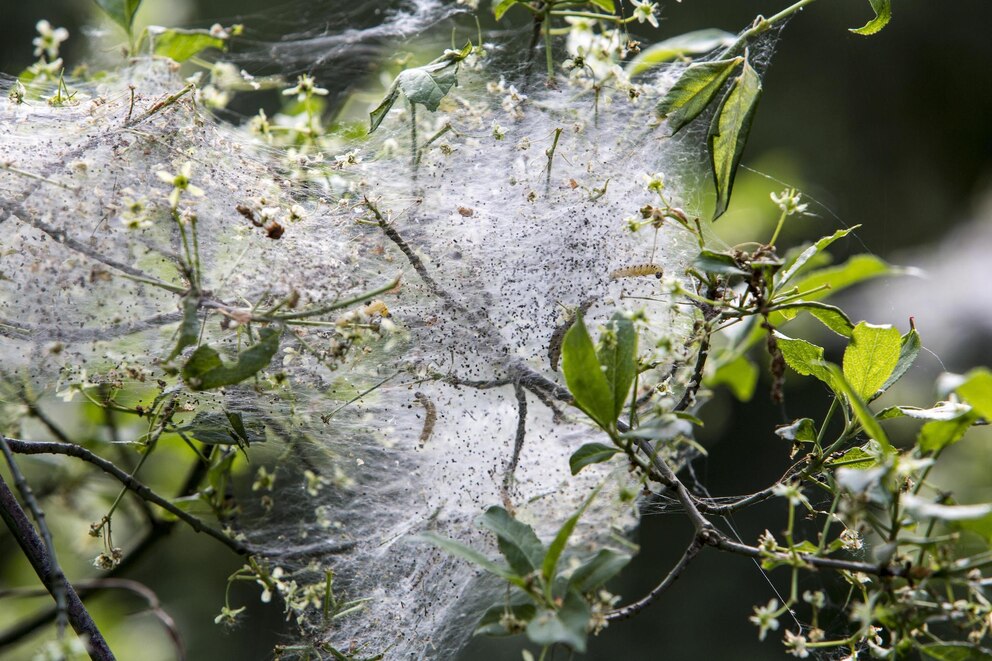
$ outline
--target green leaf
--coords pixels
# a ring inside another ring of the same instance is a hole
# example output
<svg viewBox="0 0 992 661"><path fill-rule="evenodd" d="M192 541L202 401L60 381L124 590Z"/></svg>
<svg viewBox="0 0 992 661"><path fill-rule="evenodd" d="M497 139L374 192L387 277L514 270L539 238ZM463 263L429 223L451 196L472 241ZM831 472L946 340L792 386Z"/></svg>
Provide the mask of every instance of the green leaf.
<svg viewBox="0 0 992 661"><path fill-rule="evenodd" d="M574 398L576 405L589 415L601 428L608 429L615 423L613 393L605 375L602 370L594 347L581 314L566 334L562 344L562 370L568 387Z"/></svg>
<svg viewBox="0 0 992 661"><path fill-rule="evenodd" d="M715 29L703 29L672 37L657 43L643 50L626 65L626 74L631 77L646 71L655 65L686 57L708 53L718 48L729 46L736 41L737 36L726 31Z"/></svg>
<svg viewBox="0 0 992 661"><path fill-rule="evenodd" d="M842 370L835 365L827 364L827 368L830 372L837 387L847 398L853 413L867 434L879 443L887 455L895 451L884 430L865 402L858 394L847 380Z"/></svg>
<svg viewBox="0 0 992 661"><path fill-rule="evenodd" d="M861 321L854 329L851 341L845 351L842 364L845 377L859 397L869 401L879 390L893 372L899 360L901 341L900 335L897 329L888 325L873 325Z"/></svg>
<svg viewBox="0 0 992 661"><path fill-rule="evenodd" d="M895 368L880 389L880 392L885 392L907 372L914 362L922 347L920 337L915 328L913 328L901 337L901 342L899 358Z"/></svg>
<svg viewBox="0 0 992 661"><path fill-rule="evenodd" d="M666 119L673 135L703 112L712 101L730 76L744 61L743 56L730 59L707 62L695 63L686 68L680 77L656 106L656 112L661 119Z"/></svg>
<svg viewBox="0 0 992 661"><path fill-rule="evenodd" d="M693 263L694 267L708 273L731 276L735 275L744 276L749 275L749 272L740 267L734 257L727 253L713 251L704 248L695 259Z"/></svg>
<svg viewBox="0 0 992 661"><path fill-rule="evenodd" d="M526 631L528 638L537 645L546 646L558 643L564 644L581 653L586 652L587 625L591 616L589 606L581 596L573 590L568 592L562 605L557 611L546 609L539 610L535 616L528 624Z"/></svg>
<svg viewBox="0 0 992 661"><path fill-rule="evenodd" d="M183 318L179 330L179 336L175 347L165 361L170 361L180 354L187 347L196 344L199 337L200 324L197 314L200 302L199 296L190 291L183 298Z"/></svg>
<svg viewBox="0 0 992 661"><path fill-rule="evenodd" d="M796 419L792 424L777 427L775 433L783 439L796 442L815 442L817 435L813 420L809 418Z"/></svg>
<svg viewBox="0 0 992 661"><path fill-rule="evenodd" d="M492 10L496 20L499 21L503 16L513 5L517 4L518 0L499 0L499 2L493 4Z"/></svg>
<svg viewBox="0 0 992 661"><path fill-rule="evenodd" d="M584 467L598 463L606 462L619 452L617 448L598 443L589 443L580 447L570 456L569 463L572 475L578 474Z"/></svg>
<svg viewBox="0 0 992 661"><path fill-rule="evenodd" d="M632 555L608 548L602 548L594 556L576 569L569 579L569 585L582 594L586 594L597 590L620 572L632 559Z"/></svg>
<svg viewBox="0 0 992 661"><path fill-rule="evenodd" d="M437 110L441 100L457 82L457 64L467 57L471 50L471 44L468 44L459 51L450 50L440 57L423 66L404 70L395 78L381 102L370 113L370 133L374 132L380 125L397 100L400 90L412 104L421 104L432 112Z"/></svg>
<svg viewBox="0 0 992 661"><path fill-rule="evenodd" d="M413 537L411 541L421 541L435 545L450 554L473 563L486 571L519 587L526 590L526 583L522 577L515 574L509 569L492 561L480 552L460 542L430 532L426 532Z"/></svg>
<svg viewBox="0 0 992 661"><path fill-rule="evenodd" d="M835 241L846 236L861 226L857 225L850 228L839 230L832 235L822 238L799 254L794 261L775 277L775 281L776 289L779 289L793 277L812 259Z"/></svg>
<svg viewBox="0 0 992 661"><path fill-rule="evenodd" d="M877 457L861 448L856 447L850 449L845 452L838 458L828 462L828 465L832 467L846 467L852 469L862 470L871 468L878 464Z"/></svg>
<svg viewBox="0 0 992 661"><path fill-rule="evenodd" d="M742 157L762 88L760 77L750 64L745 61L742 72L735 80L724 97L711 123L708 136L708 143L717 198L713 219L715 220L727 210L737 169Z"/></svg>
<svg viewBox="0 0 992 661"><path fill-rule="evenodd" d="M557 570L557 564L567 545L568 540L582 515L598 494L601 487L596 487L580 507L561 527L549 546L542 563L541 571L545 585L549 591Z"/></svg>
<svg viewBox="0 0 992 661"><path fill-rule="evenodd" d="M398 75L396 81L400 89L411 103L421 104L431 111L436 111L442 99L456 83L456 69L449 60L438 65L431 65L405 70Z"/></svg>
<svg viewBox="0 0 992 661"><path fill-rule="evenodd" d="M804 340L790 338L776 331L775 336L777 344L787 364L798 373L805 376L814 376L833 388L831 374L824 360L824 349Z"/></svg>
<svg viewBox="0 0 992 661"><path fill-rule="evenodd" d="M259 333L260 341L237 355L237 360L232 364L225 364L216 350L208 345L201 345L190 357L182 369L182 377L191 390L207 390L238 383L251 377L268 365L278 349L280 332L271 328L263 328Z"/></svg>
<svg viewBox="0 0 992 661"><path fill-rule="evenodd" d="M502 507L492 505L479 519L479 524L493 532L497 537L499 549L513 571L520 576L526 576L534 571L540 566L545 554L544 546L531 527L515 519Z"/></svg>
<svg viewBox="0 0 992 661"><path fill-rule="evenodd" d="M977 419L977 415L969 414L950 420L933 420L926 423L921 427L917 439L917 443L921 452L928 453L936 453L960 440Z"/></svg>
<svg viewBox="0 0 992 661"><path fill-rule="evenodd" d="M967 402L971 405L976 412L987 420L992 421L992 373L986 368L977 368L965 375L965 381L956 388L957 393Z"/></svg>
<svg viewBox="0 0 992 661"><path fill-rule="evenodd" d="M520 603L498 604L488 609L480 620L475 630L475 635L499 636L514 635L519 632L507 630L502 623L507 614L512 615L514 619L524 622L528 622L536 616L536 605L531 602Z"/></svg>
<svg viewBox="0 0 992 661"><path fill-rule="evenodd" d="M891 21L891 0L869 0L871 7L875 13L875 17L862 27L855 29L850 29L849 31L856 34L867 36L873 35L885 27Z"/></svg>
<svg viewBox="0 0 992 661"><path fill-rule="evenodd" d="M844 337L851 337L854 329L854 324L846 314L839 307L817 301L797 301L792 303L783 304L776 307L777 311L789 311L793 316L796 311L805 311L818 320L830 330Z"/></svg>
<svg viewBox="0 0 992 661"><path fill-rule="evenodd" d="M167 57L177 62L183 62L204 50L212 47L223 51L226 47L226 39L213 35L207 30L199 29L189 30L173 28L169 29L149 25L147 32L151 41L154 55Z"/></svg>
<svg viewBox="0 0 992 661"><path fill-rule="evenodd" d="M129 36L131 35L134 18L140 5L143 0L95 0L96 4L115 22L123 28Z"/></svg>
<svg viewBox="0 0 992 661"><path fill-rule="evenodd" d="M614 0L588 0L591 4L611 14L615 12L615 5Z"/></svg>
<svg viewBox="0 0 992 661"><path fill-rule="evenodd" d="M237 412L199 412L189 424L183 426L178 429L191 435L199 441L208 445L247 445L264 440L264 429L260 423L245 425L241 414Z"/></svg>
<svg viewBox="0 0 992 661"><path fill-rule="evenodd" d="M753 396L759 376L759 371L756 364L743 355L739 355L731 361L720 364L713 374L705 379L706 386L711 388L721 385L726 385L731 391L735 398L742 402L749 401Z"/></svg>
<svg viewBox="0 0 992 661"><path fill-rule="evenodd" d="M632 320L621 313L616 313L611 317L600 338L600 345L597 356L612 395L613 403L612 419L615 420L622 412L636 375L637 343L637 334Z"/></svg>
<svg viewBox="0 0 992 661"><path fill-rule="evenodd" d="M398 81L394 80L387 91L385 96L376 108L370 112L370 126L369 133L373 132L377 129L393 106L399 94Z"/></svg>

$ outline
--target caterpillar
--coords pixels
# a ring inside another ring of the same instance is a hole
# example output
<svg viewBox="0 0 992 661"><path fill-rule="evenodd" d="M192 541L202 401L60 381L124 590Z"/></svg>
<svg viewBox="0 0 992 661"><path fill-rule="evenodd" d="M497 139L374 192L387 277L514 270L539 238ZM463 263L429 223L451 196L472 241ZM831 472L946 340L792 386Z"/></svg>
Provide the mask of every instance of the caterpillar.
<svg viewBox="0 0 992 661"><path fill-rule="evenodd" d="M654 276L660 279L663 274L663 268L654 264L640 264L638 265L633 265L621 268L614 271L610 274L611 279L615 279L633 277Z"/></svg>
<svg viewBox="0 0 992 661"><path fill-rule="evenodd" d="M423 428L418 441L418 448L423 448L432 435L437 416L437 411L435 406L427 396L422 392L419 391L414 394L415 399L425 408L425 420Z"/></svg>

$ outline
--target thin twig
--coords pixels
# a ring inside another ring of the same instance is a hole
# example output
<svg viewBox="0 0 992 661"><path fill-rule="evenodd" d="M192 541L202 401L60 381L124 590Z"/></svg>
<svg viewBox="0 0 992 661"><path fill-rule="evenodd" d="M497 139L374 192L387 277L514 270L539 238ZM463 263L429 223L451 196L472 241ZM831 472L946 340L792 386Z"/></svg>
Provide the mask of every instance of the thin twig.
<svg viewBox="0 0 992 661"><path fill-rule="evenodd" d="M678 562L658 585L645 596L636 602L612 611L605 616L608 621L616 621L626 619L636 614L652 603L663 593L672 586L703 547L699 540L694 538Z"/></svg>
<svg viewBox="0 0 992 661"><path fill-rule="evenodd" d="M75 457L94 465L115 478L127 489L144 499L164 509L185 522L196 532L202 532L216 539L240 555L249 555L252 551L247 545L209 526L198 518L179 508L153 491L149 487L133 478L130 474L105 459L78 445L58 442L39 442L11 439L6 439L11 451L20 454L57 454Z"/></svg>

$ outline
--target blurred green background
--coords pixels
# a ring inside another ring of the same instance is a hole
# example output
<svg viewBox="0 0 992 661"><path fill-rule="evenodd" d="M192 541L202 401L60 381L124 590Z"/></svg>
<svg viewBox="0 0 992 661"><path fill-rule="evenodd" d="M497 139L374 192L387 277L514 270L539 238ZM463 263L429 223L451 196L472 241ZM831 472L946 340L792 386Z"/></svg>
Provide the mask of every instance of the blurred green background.
<svg viewBox="0 0 992 661"><path fill-rule="evenodd" d="M784 244L815 238L847 225L863 224L858 241L850 241L839 250L870 251L895 261L905 250L938 241L956 226L978 222L992 186L992 38L992 4L985 0L923 3L895 1L893 23L879 35L866 39L846 32L872 16L865 0L817 2L787 26L765 79L765 91L743 163L757 172L740 172L732 210L716 229L730 243L771 233L768 193L793 184L813 198L815 216L787 224ZM780 659L785 656L775 636L761 644L747 619L752 607L775 596L765 576L747 559L706 552L664 599L630 622L616 623L593 642L588 659ZM260 607L255 586L236 591L232 603L254 603L247 620L233 632L214 625L227 575L240 565L226 550L180 527L155 554L144 559L129 575L154 589L183 632L191 659L263 659L287 635L277 606ZM697 474L714 495L749 493L780 477L788 453L771 431L783 415L759 394L768 388L763 382L754 401L740 405L721 392L709 406L703 440L711 455L696 463ZM213 22L244 22L249 33L272 38L298 20L336 19L347 10L350 20L369 25L389 2L356 3L340 0L282 5L275 0L147 0L137 21L206 27ZM87 58L81 26L95 24L92 3L82 0L0 1L0 72L15 75L33 61L31 42L35 22L43 17L73 33L62 51L69 67ZM667 572L691 534L679 515L647 515L638 536L643 551L613 590L628 599L636 599ZM708 27L739 31L760 14L769 15L789 4L783 0L689 0L662 3L660 37ZM124 659L173 659L166 636L147 614L123 619L109 637ZM979 335L946 359L948 369L964 370L975 363L991 363L989 335ZM33 584L22 562L5 560L18 552L9 537L0 533L0 586ZM827 394L813 386L787 392L789 418L823 411ZM768 503L732 522L744 539L754 539L770 521L782 520L775 503ZM520 658L512 646L476 640L463 656L474 660ZM338 65L316 70L320 82L333 89L347 89L362 67ZM130 601L112 595L97 599L96 618L122 618ZM992 470L992 453L957 460L986 482ZM907 324L883 305L873 308L871 322ZM985 288L991 270L978 267L967 282L946 285ZM29 658L38 645L36 637L15 651L0 651L2 658ZM642 31L646 43L657 37ZM975 314L992 316L986 307Z"/></svg>

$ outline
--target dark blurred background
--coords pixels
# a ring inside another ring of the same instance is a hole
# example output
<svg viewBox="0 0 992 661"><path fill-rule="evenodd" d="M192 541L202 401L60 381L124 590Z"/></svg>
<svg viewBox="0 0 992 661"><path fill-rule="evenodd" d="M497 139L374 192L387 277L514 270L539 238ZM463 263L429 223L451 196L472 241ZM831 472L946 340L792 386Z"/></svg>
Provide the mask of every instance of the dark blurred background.
<svg viewBox="0 0 992 661"><path fill-rule="evenodd" d="M868 250L895 261L941 254L929 247L954 229L990 237L988 200L992 186L992 4L985 0L945 2L895 2L893 22L877 36L866 38L848 33L873 15L866 1L816 3L787 26L765 79L765 91L743 163L755 170L740 173L732 211L716 227L729 243L756 236L755 225L771 222L767 193L795 184L814 199L813 216L787 225L784 244L815 238L847 225L863 224L857 239L839 247L839 252ZM592 643L589 659L781 659L784 655L777 635L762 644L747 619L752 607L776 596L766 576L748 559L705 552L664 599L630 622L616 623ZM256 589L245 590L235 601L256 603L245 626L229 633L212 623L226 576L238 566L222 549L180 530L156 557L147 559L133 576L157 589L165 608L180 621L192 659L265 659L282 634L282 618L275 607L258 607ZM699 478L715 495L748 494L779 477L788 461L787 448L770 432L783 413L768 403L764 381L752 403L740 404L720 392L710 407L702 440L710 455L695 464ZM15 75L33 61L31 42L35 22L43 17L73 33L63 50L69 68L86 57L80 26L93 23L92 3L81 0L0 1L0 72ZM183 2L147 0L138 21L206 27L215 20L245 23L250 35L300 29L297 3L285 11L277 0L188 0ZM638 534L643 551L613 590L628 599L636 599L667 572L691 535L678 514L648 514ZM740 31L760 13L769 15L789 4L783 0L689 0L663 3L661 37L706 27ZM307 2L307 15L375 22L375 12L389 3ZM964 370L973 363L991 363L987 330L943 356L948 369ZM784 521L782 510L773 502L742 515L732 523L745 540L754 540L768 523ZM828 396L814 385L787 393L788 418L822 414ZM866 306L873 322L906 326L905 309L886 303L901 285L889 284ZM965 280L931 287L932 292L967 286L983 294L991 270L980 260L965 268ZM512 644L475 641L463 658L482 659L520 658ZM348 87L348 68L317 70L319 81L337 89ZM141 659L169 659L169 647L162 640L142 649ZM991 315L985 306L971 312L980 329ZM954 332L950 319L936 319L932 332ZM146 624L141 635L160 639L162 634ZM929 304L921 293L915 301L921 315ZM776 573L770 579L783 591L783 576Z"/></svg>

